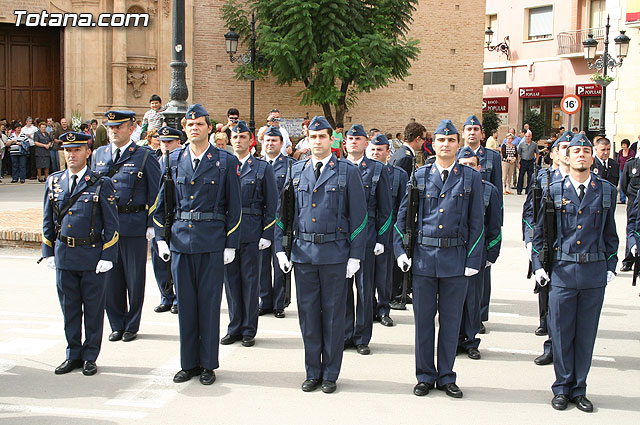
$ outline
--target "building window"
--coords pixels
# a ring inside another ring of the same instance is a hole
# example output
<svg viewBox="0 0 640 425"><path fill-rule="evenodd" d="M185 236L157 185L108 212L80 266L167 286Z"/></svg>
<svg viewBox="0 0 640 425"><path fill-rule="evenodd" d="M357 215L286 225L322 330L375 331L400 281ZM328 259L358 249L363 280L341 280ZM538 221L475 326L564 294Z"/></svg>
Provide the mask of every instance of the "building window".
<svg viewBox="0 0 640 425"><path fill-rule="evenodd" d="M499 42L498 27L498 23L497 16L498 15L495 14L491 15L486 15L486 22L485 26L490 27L493 32L493 37L491 45L497 45Z"/></svg>
<svg viewBox="0 0 640 425"><path fill-rule="evenodd" d="M542 6L544 7L539 7L528 9L529 14L528 31L528 40L535 40L552 38L553 32L553 6Z"/></svg>
<svg viewBox="0 0 640 425"><path fill-rule="evenodd" d="M589 25L590 28L600 28L605 26L606 10L606 0L591 0L590 3L589 20L590 18Z"/></svg>
<svg viewBox="0 0 640 425"><path fill-rule="evenodd" d="M484 85L506 84L506 71L493 71L491 72L484 72Z"/></svg>

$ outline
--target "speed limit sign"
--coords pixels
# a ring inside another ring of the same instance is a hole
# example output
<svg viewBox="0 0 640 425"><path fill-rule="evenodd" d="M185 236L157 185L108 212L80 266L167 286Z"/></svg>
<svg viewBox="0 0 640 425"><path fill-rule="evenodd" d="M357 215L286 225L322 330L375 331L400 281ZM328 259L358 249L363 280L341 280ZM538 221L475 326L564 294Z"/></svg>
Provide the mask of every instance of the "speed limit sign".
<svg viewBox="0 0 640 425"><path fill-rule="evenodd" d="M563 111L567 114L572 115L577 113L581 108L582 104L581 100L577 95L570 94L563 97L561 103L561 107Z"/></svg>

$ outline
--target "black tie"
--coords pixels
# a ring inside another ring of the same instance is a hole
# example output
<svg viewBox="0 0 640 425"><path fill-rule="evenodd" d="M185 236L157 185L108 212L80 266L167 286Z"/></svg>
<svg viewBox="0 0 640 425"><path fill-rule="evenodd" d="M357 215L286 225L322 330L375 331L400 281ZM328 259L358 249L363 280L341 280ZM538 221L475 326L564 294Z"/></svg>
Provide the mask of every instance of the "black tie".
<svg viewBox="0 0 640 425"><path fill-rule="evenodd" d="M195 160L194 158L194 171L196 171L198 167L200 161L201 160L196 158Z"/></svg>
<svg viewBox="0 0 640 425"><path fill-rule="evenodd" d="M119 147L116 151L116 153L114 163L117 163L120 158L120 150Z"/></svg>
<svg viewBox="0 0 640 425"><path fill-rule="evenodd" d="M316 181L318 180L321 173L321 171L323 164L322 162L318 162L316 165L315 171L315 175Z"/></svg>
<svg viewBox="0 0 640 425"><path fill-rule="evenodd" d="M273 165L273 160L270 160L268 161L270 165Z"/></svg>
<svg viewBox="0 0 640 425"><path fill-rule="evenodd" d="M443 184L446 183L446 180L449 174L449 171L444 169L441 176Z"/></svg>
<svg viewBox="0 0 640 425"><path fill-rule="evenodd" d="M579 192L578 196L580 201L582 202L583 199L585 194L585 186L581 184L578 188L579 190Z"/></svg>
<svg viewBox="0 0 640 425"><path fill-rule="evenodd" d="M77 175L73 174L71 177L72 179L72 183L70 192L72 195L77 185Z"/></svg>

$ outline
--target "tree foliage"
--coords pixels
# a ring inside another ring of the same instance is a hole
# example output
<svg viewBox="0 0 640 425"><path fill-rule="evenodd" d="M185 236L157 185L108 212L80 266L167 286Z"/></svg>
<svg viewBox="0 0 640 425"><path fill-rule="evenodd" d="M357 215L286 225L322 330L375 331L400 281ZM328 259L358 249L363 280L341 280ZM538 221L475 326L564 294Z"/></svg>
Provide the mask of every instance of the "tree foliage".
<svg viewBox="0 0 640 425"><path fill-rule="evenodd" d="M493 131L499 128L500 124L500 120L496 113L491 110L489 110L483 114L483 119L482 126L485 133L486 138L490 137Z"/></svg>
<svg viewBox="0 0 640 425"><path fill-rule="evenodd" d="M266 0L228 0L223 7L223 15L228 25L241 35L241 41L248 47L250 42L250 14L255 11L256 18L257 48L265 58L264 66L279 85L290 85L296 82L302 82L305 88L297 94L301 97L301 104L321 104L325 115L331 124L343 121L346 110L357 102L357 95L385 86L394 81L408 77L411 63L419 55L418 41L407 37L408 32L418 0L382 0L282 0L277 2ZM238 76L247 75L246 65L241 65L236 71Z"/></svg>

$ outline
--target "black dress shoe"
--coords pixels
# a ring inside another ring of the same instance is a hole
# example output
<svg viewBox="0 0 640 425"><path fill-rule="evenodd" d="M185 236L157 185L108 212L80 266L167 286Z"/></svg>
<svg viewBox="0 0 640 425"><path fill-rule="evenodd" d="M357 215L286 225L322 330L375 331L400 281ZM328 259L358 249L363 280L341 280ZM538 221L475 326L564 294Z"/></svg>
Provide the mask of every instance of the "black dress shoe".
<svg viewBox="0 0 640 425"><path fill-rule="evenodd" d="M434 386L435 385L424 382L420 382L414 387L413 391L414 395L419 396L423 396L427 395L430 391L430 390L434 388Z"/></svg>
<svg viewBox="0 0 640 425"><path fill-rule="evenodd" d="M154 308L154 310L156 313L160 313L168 311L173 307L170 305L168 305L160 304Z"/></svg>
<svg viewBox="0 0 640 425"><path fill-rule="evenodd" d="M74 360L69 360L67 359L54 370L55 374L65 374L70 372L76 369L84 367L83 366L83 361L78 359Z"/></svg>
<svg viewBox="0 0 640 425"><path fill-rule="evenodd" d="M395 301L391 301L389 305L391 310L407 310L407 309L406 305L398 301L394 300Z"/></svg>
<svg viewBox="0 0 640 425"><path fill-rule="evenodd" d="M246 347L250 347L254 345L255 345L255 338L251 336L243 336L242 339L242 346Z"/></svg>
<svg viewBox="0 0 640 425"><path fill-rule="evenodd" d="M176 304L174 305L172 305L171 309L171 313L174 314L178 314L178 305Z"/></svg>
<svg viewBox="0 0 640 425"><path fill-rule="evenodd" d="M83 367L83 372L82 370L83 375L87 376L91 376L96 374L97 372L97 366L95 362L93 361L85 361Z"/></svg>
<svg viewBox="0 0 640 425"><path fill-rule="evenodd" d="M108 336L109 341L113 341L112 342L121 340L123 336L124 331L120 330L118 331L114 331Z"/></svg>
<svg viewBox="0 0 640 425"><path fill-rule="evenodd" d="M195 367L195 368L187 370L183 369L176 373L176 374L173 379L174 384L175 383L180 383L188 381L193 377L199 375L202 371L203 370L199 367Z"/></svg>
<svg viewBox="0 0 640 425"><path fill-rule="evenodd" d="M351 339L344 341L344 350L355 347L355 345Z"/></svg>
<svg viewBox="0 0 640 425"><path fill-rule="evenodd" d="M358 354L365 355L369 355L371 351L370 350L369 346L365 344L358 344L356 347Z"/></svg>
<svg viewBox="0 0 640 425"><path fill-rule="evenodd" d="M216 379L216 376L214 371L209 369L203 369L199 379L202 385L210 385L214 383Z"/></svg>
<svg viewBox="0 0 640 425"><path fill-rule="evenodd" d="M552 407L556 410L565 410L567 407L569 400L567 396L563 394L559 394L554 396L551 402Z"/></svg>
<svg viewBox="0 0 640 425"><path fill-rule="evenodd" d="M459 387L454 383L449 383L441 386L439 384L438 389L445 392L448 396L455 398L461 398L463 397L463 393Z"/></svg>
<svg viewBox="0 0 640 425"><path fill-rule="evenodd" d="M548 333L547 329L542 327L538 327L534 332L536 336L544 336L548 335Z"/></svg>
<svg viewBox="0 0 640 425"><path fill-rule="evenodd" d="M482 322L479 330L478 333L481 334L485 334L486 332L486 328Z"/></svg>
<svg viewBox="0 0 640 425"><path fill-rule="evenodd" d="M335 392L337 387L335 381L333 381L323 380L321 388L323 393L331 393Z"/></svg>
<svg viewBox="0 0 640 425"><path fill-rule="evenodd" d="M593 412L593 406L592 401L588 400L586 396L575 396L571 401L576 404L576 407L581 411L590 413Z"/></svg>
<svg viewBox="0 0 640 425"><path fill-rule="evenodd" d="M285 318L285 313L283 309L278 309L274 311L274 316L277 318Z"/></svg>
<svg viewBox="0 0 640 425"><path fill-rule="evenodd" d="M233 335L227 334L220 340L220 344L225 345L229 345L234 343L234 342L242 340L242 336L240 335Z"/></svg>
<svg viewBox="0 0 640 425"><path fill-rule="evenodd" d="M269 309L261 308L259 310L259 316L260 316L273 313L273 309Z"/></svg>
<svg viewBox="0 0 640 425"><path fill-rule="evenodd" d="M393 319L388 315L385 315L381 317L380 322L383 326L388 327L393 327L394 325Z"/></svg>
<svg viewBox="0 0 640 425"><path fill-rule="evenodd" d="M308 379L303 382L301 387L302 391L307 392L311 392L317 389L321 384L321 380L317 379Z"/></svg>
<svg viewBox="0 0 640 425"><path fill-rule="evenodd" d="M122 341L125 342L129 342L135 340L137 337L137 332L135 332L125 331L122 336Z"/></svg>
<svg viewBox="0 0 640 425"><path fill-rule="evenodd" d="M537 365L547 365L552 363L553 361L553 356L552 352L547 352L539 356L534 359L534 363Z"/></svg>
<svg viewBox="0 0 640 425"><path fill-rule="evenodd" d="M469 348L467 351L467 353L468 357L474 360L478 360L481 359L481 355L478 349L476 348Z"/></svg>
<svg viewBox="0 0 640 425"><path fill-rule="evenodd" d="M632 265L628 264L623 264L623 265L620 270L620 272L627 272L632 270Z"/></svg>

